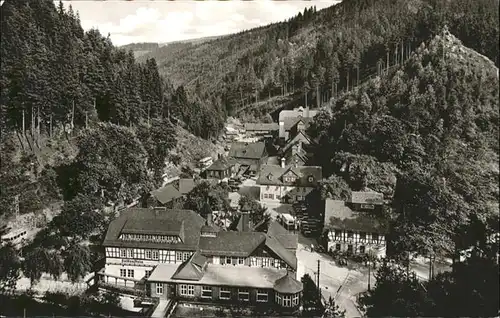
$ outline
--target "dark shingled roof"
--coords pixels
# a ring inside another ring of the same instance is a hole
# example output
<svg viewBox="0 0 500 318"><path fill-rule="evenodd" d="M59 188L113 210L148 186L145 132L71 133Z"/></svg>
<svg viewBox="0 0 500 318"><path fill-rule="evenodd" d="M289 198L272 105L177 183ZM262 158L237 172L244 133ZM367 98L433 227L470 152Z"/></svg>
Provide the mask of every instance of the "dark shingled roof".
<svg viewBox="0 0 500 318"><path fill-rule="evenodd" d="M190 178L186 178L184 179L179 179L178 181L179 187L178 185L179 192L183 195L184 195L192 191L195 186L197 185L194 179Z"/></svg>
<svg viewBox="0 0 500 318"><path fill-rule="evenodd" d="M280 293L287 294L295 294L300 292L303 290L303 286L302 282L298 281L291 276L287 273L286 275L277 280L276 281L273 288L276 291Z"/></svg>
<svg viewBox="0 0 500 318"><path fill-rule="evenodd" d="M151 192L151 195L157 200L161 203L164 204L169 202L175 199L182 197L182 195L178 190L173 183L170 183L161 188L158 189Z"/></svg>
<svg viewBox="0 0 500 318"><path fill-rule="evenodd" d="M313 142L310 138L305 132L301 131L299 131L296 135L291 138L282 149L282 152L285 153L292 148L293 145L298 144L299 141L301 141L303 146L306 145L306 146L312 143Z"/></svg>
<svg viewBox="0 0 500 318"><path fill-rule="evenodd" d="M312 187L316 186L318 182L322 179L322 168L318 166L309 166L287 167L283 168L277 165L262 165L260 169L257 181L257 184L262 185L274 185L295 186ZM298 179L294 182L286 182L282 176L289 173L293 175ZM312 177L312 181L309 181L309 177Z"/></svg>
<svg viewBox="0 0 500 318"><path fill-rule="evenodd" d="M229 153L229 157L235 158L258 159L264 157L265 153L266 146L264 142L247 143L243 142L236 142L232 144Z"/></svg>
<svg viewBox="0 0 500 318"><path fill-rule="evenodd" d="M171 278L175 280L184 280L199 281L203 277L204 273L204 268L207 261L206 257L205 257L198 252L196 252L187 260L181 264Z"/></svg>
<svg viewBox="0 0 500 318"><path fill-rule="evenodd" d="M234 166L235 164L235 162L234 161L229 159L230 158L220 158L217 160L210 166L205 170L207 170L224 171Z"/></svg>
<svg viewBox="0 0 500 318"><path fill-rule="evenodd" d="M284 119L284 127L286 131L292 130L296 125L300 122L304 123L305 127L307 128L311 122L312 122L313 118L299 117L301 116L294 118L288 118Z"/></svg>
<svg viewBox="0 0 500 318"><path fill-rule="evenodd" d="M112 247L161 248L184 250L197 250L201 227L206 223L203 217L191 210L166 209L130 208L121 211L121 215L110 223L104 240L103 245ZM119 237L122 232L124 227L128 220L135 220L131 223L139 230L145 228L143 227L156 221L163 222L171 222L174 224L182 223L184 227L184 239L182 243L173 243L173 244L157 242L147 242L125 241L120 240Z"/></svg>
<svg viewBox="0 0 500 318"><path fill-rule="evenodd" d="M266 235L266 238L265 245L271 250L281 259L285 262L291 267L295 270L297 269L297 259L294 253L293 253L286 249L286 247L281 244L276 237L270 235Z"/></svg>
<svg viewBox="0 0 500 318"><path fill-rule="evenodd" d="M373 191L369 191L365 192L361 191L353 191L351 197L351 201L352 203L365 204L369 204L380 205L384 204L384 194Z"/></svg>
<svg viewBox="0 0 500 318"><path fill-rule="evenodd" d="M279 124L277 123L245 123L244 126L245 130L248 131L277 131L279 128Z"/></svg>
<svg viewBox="0 0 500 318"><path fill-rule="evenodd" d="M357 212L352 210L347 206L346 206L344 201L327 199L325 202L325 228L343 230L365 232L382 233L387 233L388 229L387 221L372 216L366 212Z"/></svg>
<svg viewBox="0 0 500 318"><path fill-rule="evenodd" d="M224 256L247 257L259 246L264 242L266 238L264 233L250 232L234 232L219 232L216 237L200 237L199 246L201 252L205 255Z"/></svg>
<svg viewBox="0 0 500 318"><path fill-rule="evenodd" d="M160 219L154 218L149 219L128 219L125 223L122 229L121 233L134 234L140 234L163 235L175 235L180 236L184 229L183 221L171 220Z"/></svg>
<svg viewBox="0 0 500 318"><path fill-rule="evenodd" d="M288 232L280 223L274 220L270 222L267 234L276 238L283 247L287 248L285 249L296 251L298 244L298 235L293 233Z"/></svg>

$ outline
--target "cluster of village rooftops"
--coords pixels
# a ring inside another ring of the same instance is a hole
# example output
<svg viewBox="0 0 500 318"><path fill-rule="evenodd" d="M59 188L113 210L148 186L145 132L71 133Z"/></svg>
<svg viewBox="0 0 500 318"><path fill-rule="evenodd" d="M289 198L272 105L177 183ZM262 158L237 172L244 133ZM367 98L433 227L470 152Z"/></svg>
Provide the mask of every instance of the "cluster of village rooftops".
<svg viewBox="0 0 500 318"><path fill-rule="evenodd" d="M305 131L317 111L301 108L280 112L278 124L245 124L244 137L261 139L254 142L233 142L227 155L218 157L214 163L207 159L202 174L209 182L223 182L231 178L248 176L254 178L259 189L259 200L264 203L271 202L293 204L295 213L283 215L279 220L271 220L269 224L253 224L247 211L240 211L232 224L214 222L215 212L202 215L197 211L167 208L171 202L188 194L196 185L198 179L175 179L152 193L157 208L129 208L122 211L117 219L111 222L103 243L106 254L105 266L98 274L101 286L119 286L152 298L196 301L269 305L283 311L296 309L300 306L303 287L297 275L297 260L298 230L307 235L321 235L326 238L323 246L329 250L363 254L371 251L379 257L385 256L385 234L387 230L385 223L372 215L379 214L385 203L383 194L372 191L353 192L348 202L327 199L322 201L320 211L310 211L303 203L316 189L323 176L321 167L310 165L314 142Z"/></svg>

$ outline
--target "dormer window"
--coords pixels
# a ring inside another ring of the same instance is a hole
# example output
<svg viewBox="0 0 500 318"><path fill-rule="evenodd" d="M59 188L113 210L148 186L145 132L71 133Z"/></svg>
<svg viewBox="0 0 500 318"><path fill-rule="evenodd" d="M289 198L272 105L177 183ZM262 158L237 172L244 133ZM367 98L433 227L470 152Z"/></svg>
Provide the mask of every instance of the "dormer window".
<svg viewBox="0 0 500 318"><path fill-rule="evenodd" d="M268 180L272 180L272 174L270 174L267 176Z"/></svg>
<svg viewBox="0 0 500 318"><path fill-rule="evenodd" d="M314 177L313 176L309 176L308 178L308 182L313 182L314 181Z"/></svg>

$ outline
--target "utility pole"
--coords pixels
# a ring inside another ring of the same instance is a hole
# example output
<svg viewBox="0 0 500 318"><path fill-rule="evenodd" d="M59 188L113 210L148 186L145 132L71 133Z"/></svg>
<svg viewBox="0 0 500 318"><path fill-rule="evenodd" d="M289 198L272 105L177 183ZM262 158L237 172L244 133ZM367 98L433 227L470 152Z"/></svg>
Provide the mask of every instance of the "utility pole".
<svg viewBox="0 0 500 318"><path fill-rule="evenodd" d="M321 303L321 296L320 279L320 260L317 260L317 280L318 292L318 296Z"/></svg>
<svg viewBox="0 0 500 318"><path fill-rule="evenodd" d="M368 291L371 291L371 259L369 255L368 264Z"/></svg>

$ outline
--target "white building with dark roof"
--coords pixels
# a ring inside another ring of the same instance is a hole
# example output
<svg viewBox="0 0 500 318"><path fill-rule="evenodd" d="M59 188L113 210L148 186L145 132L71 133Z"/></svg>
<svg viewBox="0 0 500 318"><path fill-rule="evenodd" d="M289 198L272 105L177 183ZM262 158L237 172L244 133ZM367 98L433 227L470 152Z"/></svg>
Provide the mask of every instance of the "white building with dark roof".
<svg viewBox="0 0 500 318"><path fill-rule="evenodd" d="M296 279L297 259L293 250L293 243L284 233L244 232L232 232L222 231L212 224L211 213L205 219L192 210L172 210L163 208L145 209L133 209L123 210L121 215L110 223L103 245L106 253L105 267L97 273L100 287L117 288L123 292L141 296L167 300L199 301L228 303L241 302L249 304L264 304L287 311L297 309L301 300L302 283ZM287 286L293 286L289 291Z"/></svg>
<svg viewBox="0 0 500 318"><path fill-rule="evenodd" d="M364 254L372 251L377 257L385 257L386 253L386 235L388 232L388 224L386 220L381 219L381 215L375 215L365 212L360 212L352 210L343 200L325 200L324 223L324 228L327 232L327 249L331 251L346 252L354 254Z"/></svg>
<svg viewBox="0 0 500 318"><path fill-rule="evenodd" d="M288 166L287 168L282 158L282 165L262 165L258 175L257 184L260 188L260 200L271 202L285 202L290 203L304 200L306 195L310 193L318 184L322 179L322 168L318 166Z"/></svg>

